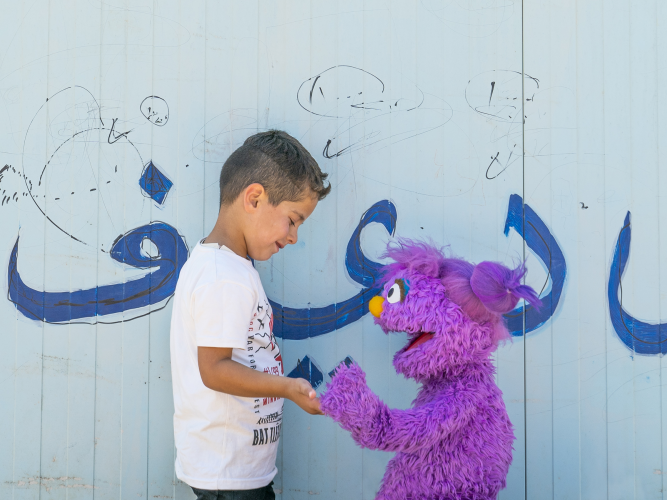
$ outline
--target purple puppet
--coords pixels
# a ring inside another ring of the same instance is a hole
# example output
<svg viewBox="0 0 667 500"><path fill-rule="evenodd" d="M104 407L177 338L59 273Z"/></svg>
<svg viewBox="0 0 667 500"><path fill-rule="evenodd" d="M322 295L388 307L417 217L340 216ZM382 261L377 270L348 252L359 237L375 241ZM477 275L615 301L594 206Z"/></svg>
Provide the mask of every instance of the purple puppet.
<svg viewBox="0 0 667 500"><path fill-rule="evenodd" d="M513 429L505 408L501 392L494 382L495 369L489 357L501 341L510 338L501 315L513 309L521 297L537 307L541 303L532 288L520 284L525 272L524 265L512 270L498 263L485 262L475 265L462 260L445 257L441 249L425 243L404 240L389 248L386 255L396 261L384 268L386 280L382 294L370 300L369 309L385 332L407 332L409 343L395 354L393 362L396 371L421 383L421 387L412 407L406 410L390 409L367 386L363 370L356 364L339 366L321 401L321 409L352 434L353 439L362 447L397 452L388 465L376 499L417 500L493 500L506 483L506 476L512 459Z"/></svg>

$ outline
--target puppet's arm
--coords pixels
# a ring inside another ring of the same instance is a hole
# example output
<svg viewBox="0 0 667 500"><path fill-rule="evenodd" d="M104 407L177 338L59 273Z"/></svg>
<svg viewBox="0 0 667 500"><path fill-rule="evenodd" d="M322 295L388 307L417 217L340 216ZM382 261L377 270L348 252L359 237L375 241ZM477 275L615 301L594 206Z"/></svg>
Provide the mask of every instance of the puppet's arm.
<svg viewBox="0 0 667 500"><path fill-rule="evenodd" d="M322 411L340 424L342 428L348 430L357 444L363 447L388 451L397 451L412 452L422 447L433 443L434 439L442 438L454 431L467 421L476 410L472 398L461 397L424 405L406 410L389 409L367 386L363 370L356 363L348 367L341 365L320 400Z"/></svg>

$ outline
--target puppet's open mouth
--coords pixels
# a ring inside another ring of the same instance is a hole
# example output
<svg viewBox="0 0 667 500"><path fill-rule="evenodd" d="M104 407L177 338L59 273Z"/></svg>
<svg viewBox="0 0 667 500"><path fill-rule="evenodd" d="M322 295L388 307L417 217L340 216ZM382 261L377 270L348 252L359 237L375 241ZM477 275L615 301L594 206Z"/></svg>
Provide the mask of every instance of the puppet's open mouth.
<svg viewBox="0 0 667 500"><path fill-rule="evenodd" d="M410 350L432 339L434 335L434 333L423 332L413 339L407 347L406 351Z"/></svg>

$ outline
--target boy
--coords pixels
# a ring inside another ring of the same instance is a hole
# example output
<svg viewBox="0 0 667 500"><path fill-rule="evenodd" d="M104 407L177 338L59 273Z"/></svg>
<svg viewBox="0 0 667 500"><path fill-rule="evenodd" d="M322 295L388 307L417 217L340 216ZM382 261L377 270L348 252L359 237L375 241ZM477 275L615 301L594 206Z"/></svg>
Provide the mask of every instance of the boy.
<svg viewBox="0 0 667 500"><path fill-rule="evenodd" d="M257 500L274 499L272 480L277 471L275 462L282 421L283 398L290 399L310 414L321 414L315 391L306 380L283 377L282 357L272 332L273 315L258 274L249 259L266 260L288 244L296 244L298 228L311 214L319 201L329 193L331 186L324 184L326 177L312 157L298 141L284 132L273 130L252 136L226 160L220 175L220 208L217 221L209 236L197 244L181 271L175 293L171 325L170 347L175 411L176 476L192 487L199 500L220 499Z"/></svg>

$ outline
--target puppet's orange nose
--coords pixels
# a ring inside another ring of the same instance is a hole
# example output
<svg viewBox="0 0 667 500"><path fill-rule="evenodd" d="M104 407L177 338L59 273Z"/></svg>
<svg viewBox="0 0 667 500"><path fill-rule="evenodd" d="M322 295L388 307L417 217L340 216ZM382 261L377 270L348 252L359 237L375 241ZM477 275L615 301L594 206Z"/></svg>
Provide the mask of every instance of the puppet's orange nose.
<svg viewBox="0 0 667 500"><path fill-rule="evenodd" d="M384 298L380 296L375 296L370 300L369 305L369 310L374 317L379 318L382 312L383 312L383 308Z"/></svg>

